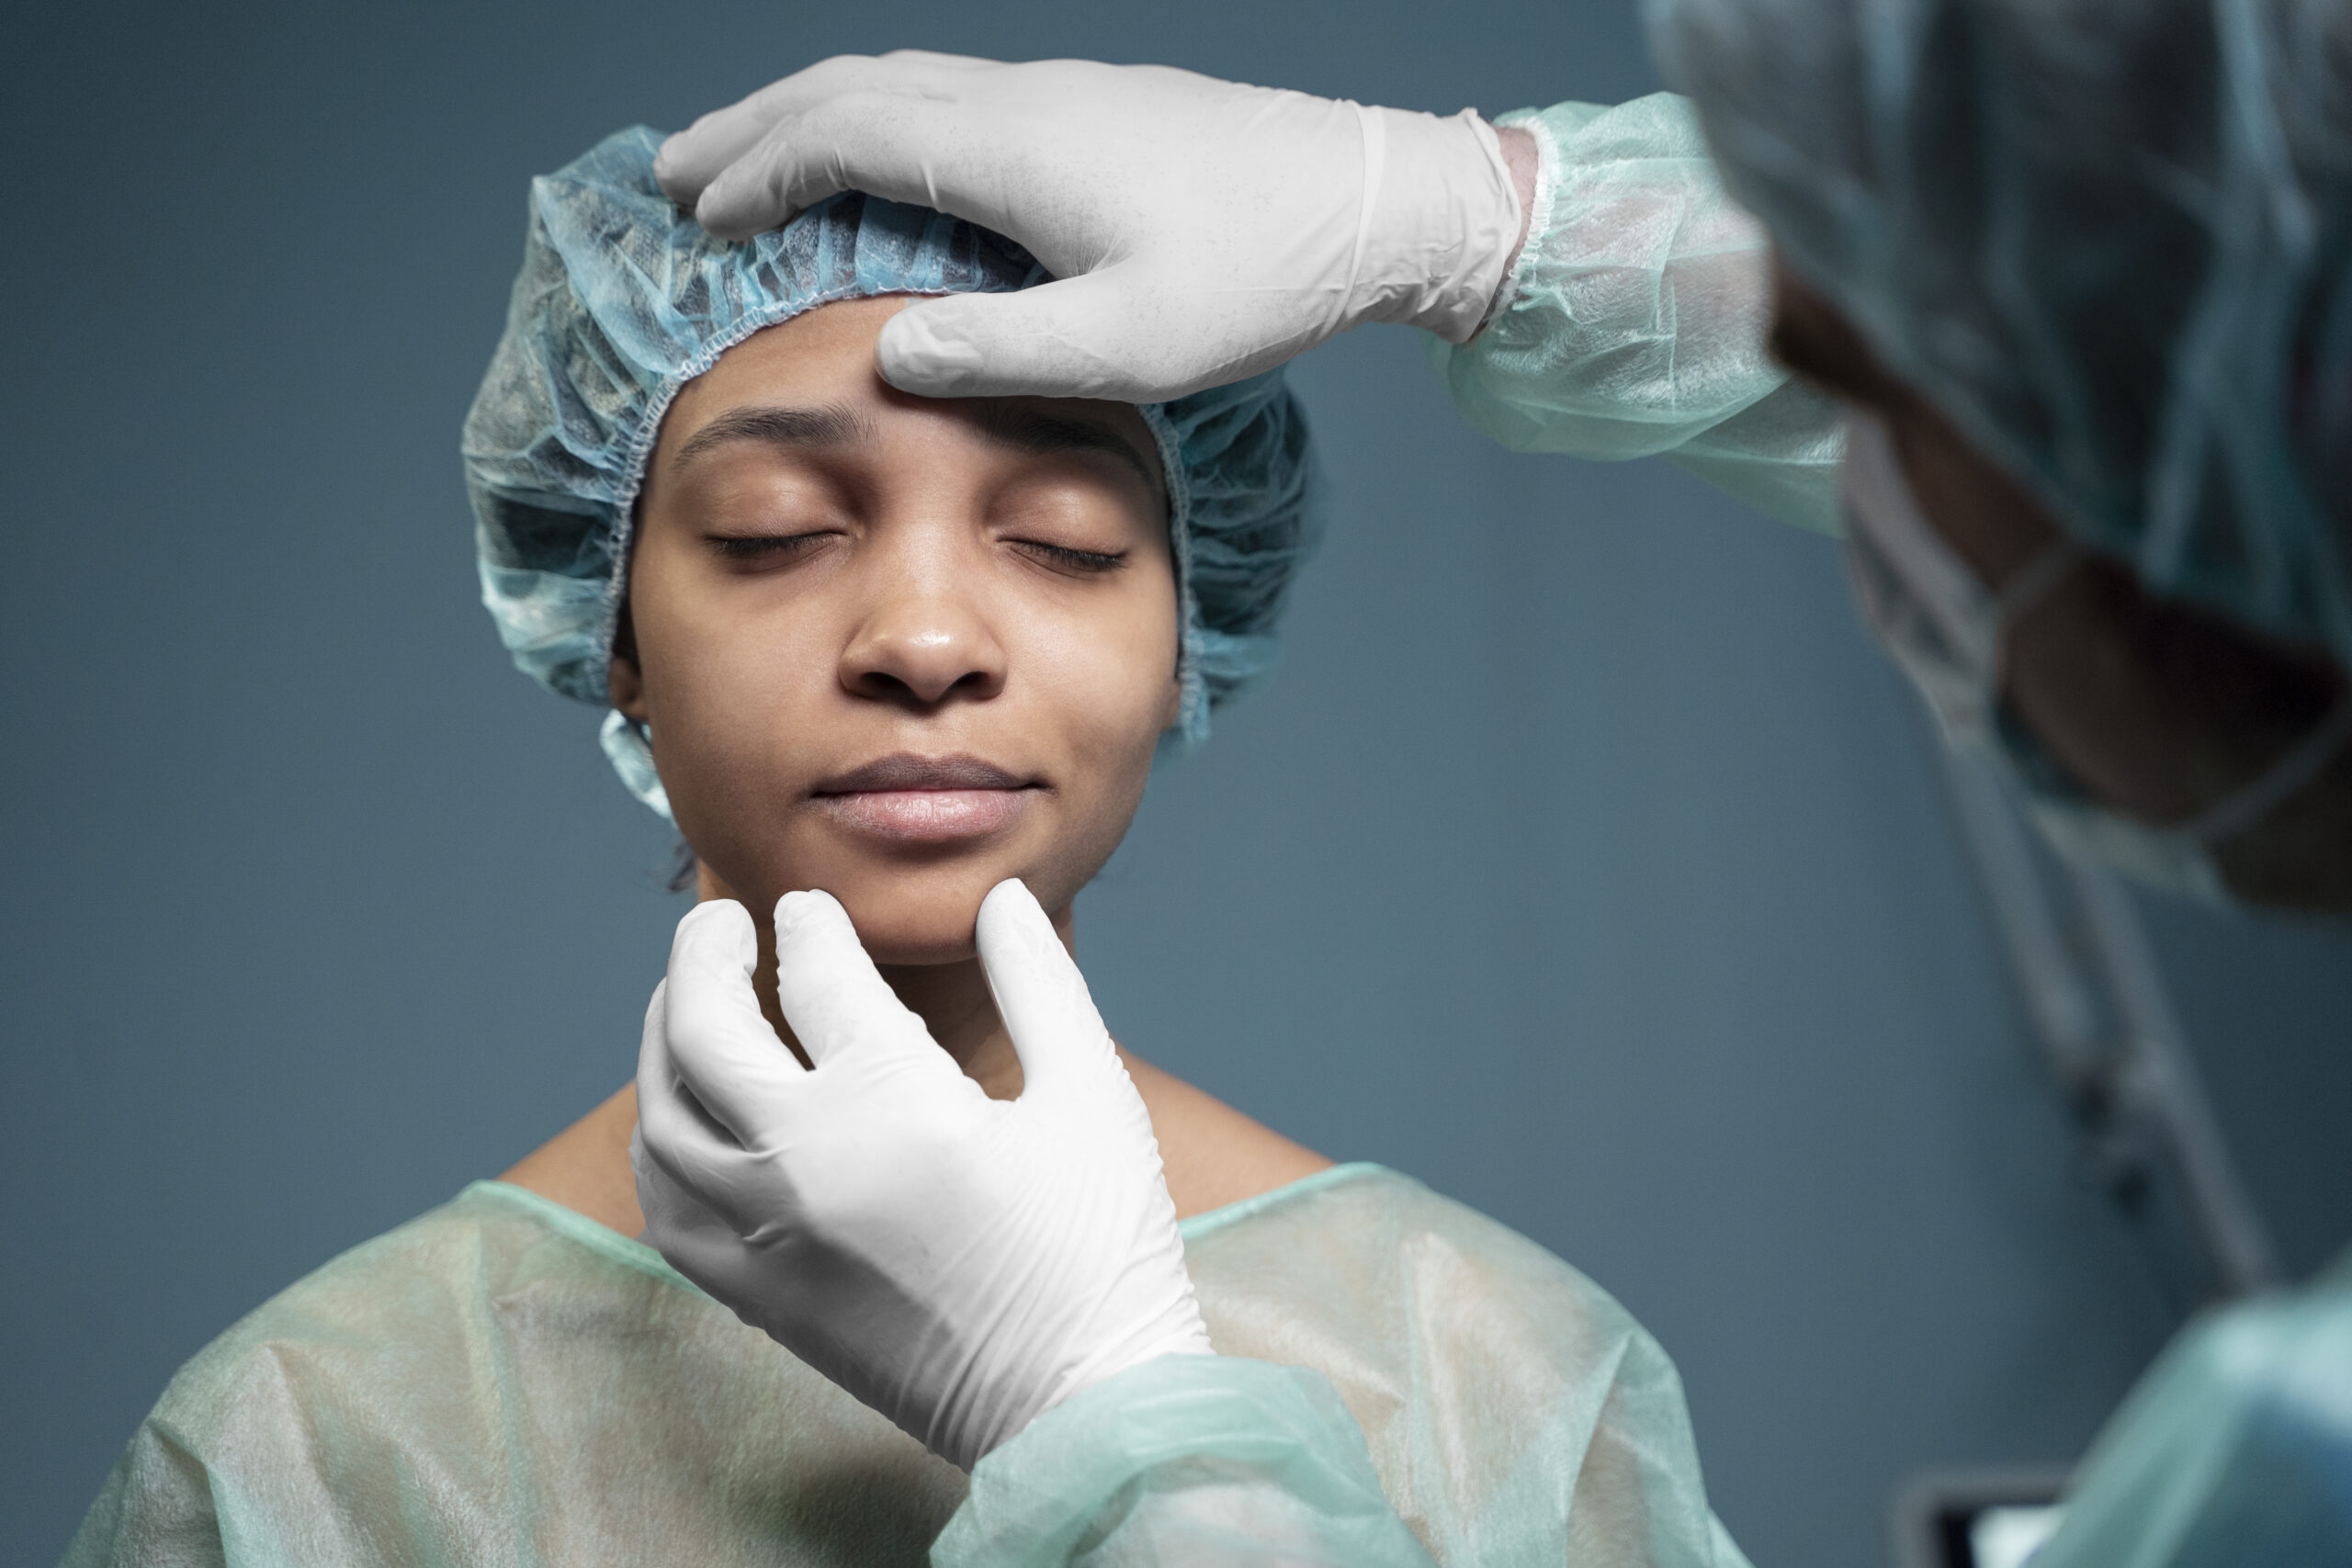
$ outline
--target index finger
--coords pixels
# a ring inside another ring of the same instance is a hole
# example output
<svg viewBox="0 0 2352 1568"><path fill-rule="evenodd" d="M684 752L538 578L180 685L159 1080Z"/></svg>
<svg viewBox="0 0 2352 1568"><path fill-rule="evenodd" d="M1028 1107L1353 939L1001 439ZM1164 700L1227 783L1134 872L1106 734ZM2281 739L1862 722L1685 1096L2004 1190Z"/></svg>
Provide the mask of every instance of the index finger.
<svg viewBox="0 0 2352 1568"><path fill-rule="evenodd" d="M840 55L828 58L771 84L726 107L699 117L689 128L666 138L657 154L653 171L665 194L679 207L693 210L702 193L719 174L755 147L780 120L842 94L869 90L918 92L937 76L996 63L983 59L919 51L898 51L883 56Z"/></svg>
<svg viewBox="0 0 2352 1568"><path fill-rule="evenodd" d="M925 1066L948 1064L951 1059L936 1048L923 1021L908 1009L878 972L842 906L828 893L813 890L786 894L778 902L775 916L778 1001L796 1036L819 1068L836 1056L861 1047L893 1050Z"/></svg>
<svg viewBox="0 0 2352 1568"><path fill-rule="evenodd" d="M743 1148L763 1147L795 1084L808 1073L777 1036L760 1009L751 976L757 960L757 939L747 909L732 900L712 900L689 912L677 930L666 982L662 1042L672 1069L689 1093Z"/></svg>
<svg viewBox="0 0 2352 1568"><path fill-rule="evenodd" d="M650 1007L638 1072L638 1125L631 1139L631 1164L650 1240L670 1257L663 1232L693 1227L695 1212L707 1212L741 1234L757 1227L762 1216L747 1209L741 1198L751 1158L725 1128L716 1123L681 1080L666 1049L666 979L657 988Z"/></svg>

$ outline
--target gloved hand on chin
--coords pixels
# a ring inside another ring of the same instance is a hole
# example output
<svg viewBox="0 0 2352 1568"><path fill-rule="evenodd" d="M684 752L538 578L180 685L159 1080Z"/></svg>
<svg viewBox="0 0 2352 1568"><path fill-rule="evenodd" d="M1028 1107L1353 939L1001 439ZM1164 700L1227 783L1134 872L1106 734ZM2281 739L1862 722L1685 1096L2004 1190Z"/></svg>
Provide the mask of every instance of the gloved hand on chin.
<svg viewBox="0 0 2352 1568"><path fill-rule="evenodd" d="M1159 402L1266 370L1365 321L1414 323L1456 344L1472 337L1491 309L1523 228L1520 199L1493 130L1469 109L1450 118L1239 85L1170 68L1057 61L1013 64L918 51L825 60L702 119L664 144L655 170L666 192L721 238L746 238L842 189L933 208L1007 235L1028 248L1057 281L1021 293L961 295L914 304L884 327L876 352L884 377L903 390L936 396L1039 394Z"/></svg>
<svg viewBox="0 0 2352 1568"><path fill-rule="evenodd" d="M1213 1354L1194 1298L1150 1122L1073 963L1034 897L1016 880L989 893L978 917L978 953L1023 1071L1019 1099L992 1101L936 1043L876 971L841 905L825 893L787 893L775 908L779 1000L813 1066L803 1067L763 1019L752 985L758 944L748 911L732 900L703 903L684 919L647 1017L638 1077L639 1126L631 1152L648 1241L687 1278L944 1458L967 1469L1046 1409L1123 1371L1167 1353Z"/></svg>

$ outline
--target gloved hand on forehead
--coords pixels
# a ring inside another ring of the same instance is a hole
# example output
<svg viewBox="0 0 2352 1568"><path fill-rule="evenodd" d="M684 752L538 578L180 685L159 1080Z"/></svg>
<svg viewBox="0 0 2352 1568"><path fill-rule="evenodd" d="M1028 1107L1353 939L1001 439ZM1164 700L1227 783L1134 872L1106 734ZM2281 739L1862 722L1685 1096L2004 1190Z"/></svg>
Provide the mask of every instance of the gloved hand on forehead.
<svg viewBox="0 0 2352 1568"><path fill-rule="evenodd" d="M1032 894L1008 880L984 900L977 925L980 958L1023 1071L1022 1095L992 1101L933 1041L876 972L841 905L825 893L788 893L775 908L778 992L786 1018L814 1066L804 1068L764 1020L752 985L758 943L748 911L730 900L701 904L680 922L667 976L649 1007L638 1077L639 1125L630 1151L649 1241L688 1279L941 1456L967 1469L1046 1409L1122 1371L1169 1353L1210 1354L1150 1122L1072 961Z"/></svg>
<svg viewBox="0 0 2352 1568"><path fill-rule="evenodd" d="M1057 61L1015 64L904 51L877 58L837 56L784 79L668 140L655 169L664 189L718 235L737 239L779 225L799 209L842 188L933 208L1002 233L1025 246L1058 281L1018 294L961 296L918 304L890 321L876 347L882 374L901 389L933 395L1063 394L1154 403L1261 372L1365 321L1414 323L1456 344L1470 338L1489 311L1522 229L1522 214L1493 130L1469 110L1447 118L1225 82L1170 68Z"/></svg>

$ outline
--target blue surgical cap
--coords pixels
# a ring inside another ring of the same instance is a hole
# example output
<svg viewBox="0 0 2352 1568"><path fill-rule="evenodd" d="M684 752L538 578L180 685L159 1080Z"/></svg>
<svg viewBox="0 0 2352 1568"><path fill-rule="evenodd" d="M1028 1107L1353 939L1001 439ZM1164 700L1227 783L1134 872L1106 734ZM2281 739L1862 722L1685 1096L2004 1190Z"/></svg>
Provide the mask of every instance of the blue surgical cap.
<svg viewBox="0 0 2352 1568"><path fill-rule="evenodd" d="M2149 586L2273 634L2321 642L2352 666L2352 9L2334 0L1645 0L1653 39L1670 81L1693 97L1730 191L1766 222L1785 262L1843 312L1887 365L2040 497L2082 542L2128 562Z"/></svg>
<svg viewBox="0 0 2352 1568"><path fill-rule="evenodd" d="M625 594L634 502L663 416L679 389L752 333L831 301L884 295L1011 291L1050 281L1027 252L1001 236L930 210L844 193L808 209L782 229L737 244L715 240L665 197L651 174L660 135L639 127L615 134L563 169L533 181L525 254L502 339L465 424L462 446L484 599L517 666L558 693L605 707L608 660ZM1206 738L1211 710L1271 671L1287 586L1318 536L1325 493L1302 410L1276 372L1139 410L1159 443L1182 614L1181 716L1169 738L1182 747ZM668 807L642 731L610 715L604 745L631 790L666 816Z"/></svg>

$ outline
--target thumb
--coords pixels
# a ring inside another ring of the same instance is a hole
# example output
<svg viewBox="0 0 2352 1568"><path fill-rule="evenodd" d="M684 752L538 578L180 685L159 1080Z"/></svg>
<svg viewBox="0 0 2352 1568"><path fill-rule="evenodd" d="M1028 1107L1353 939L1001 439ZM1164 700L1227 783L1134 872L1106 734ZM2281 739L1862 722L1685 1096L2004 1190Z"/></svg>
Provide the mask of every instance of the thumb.
<svg viewBox="0 0 2352 1568"><path fill-rule="evenodd" d="M788 1022L816 1067L844 1050L876 1044L920 1046L924 1055L946 1063L949 1059L933 1044L923 1022L906 1008L877 971L842 905L828 893L813 891L787 893L778 901L775 913L778 1000Z"/></svg>
<svg viewBox="0 0 2352 1568"><path fill-rule="evenodd" d="M1035 1091L1054 1093L1100 1069L1105 1059L1116 1062L1112 1043L1081 975L1038 902L1021 881L1012 878L995 886L983 901L977 923L977 945L990 989L1023 1070L1023 1100Z"/></svg>
<svg viewBox="0 0 2352 1568"><path fill-rule="evenodd" d="M875 355L882 377L899 390L932 397L1038 395L1158 403L1227 379L1213 336L1171 319L1161 291L1138 288L1130 268L1116 265L1010 293L950 295L915 303L888 320L879 334Z"/></svg>

